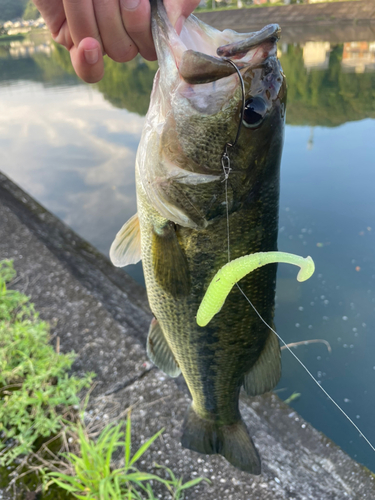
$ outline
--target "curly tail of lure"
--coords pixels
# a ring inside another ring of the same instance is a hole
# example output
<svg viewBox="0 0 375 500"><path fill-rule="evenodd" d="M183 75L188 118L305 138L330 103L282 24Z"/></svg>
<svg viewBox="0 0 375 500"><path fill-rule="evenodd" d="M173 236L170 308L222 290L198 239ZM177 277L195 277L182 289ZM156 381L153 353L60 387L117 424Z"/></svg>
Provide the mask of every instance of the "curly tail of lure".
<svg viewBox="0 0 375 500"><path fill-rule="evenodd" d="M306 280L311 277L315 270L315 266L311 257L304 258L293 254L275 251L270 252L260 252L244 256L229 262L216 273L207 290L198 310L197 317L197 324L202 327L207 325L210 322L214 315L218 313L224 304L225 300L235 283L236 283L248 274L258 268L270 263L288 263L301 267L296 279L301 282Z"/></svg>

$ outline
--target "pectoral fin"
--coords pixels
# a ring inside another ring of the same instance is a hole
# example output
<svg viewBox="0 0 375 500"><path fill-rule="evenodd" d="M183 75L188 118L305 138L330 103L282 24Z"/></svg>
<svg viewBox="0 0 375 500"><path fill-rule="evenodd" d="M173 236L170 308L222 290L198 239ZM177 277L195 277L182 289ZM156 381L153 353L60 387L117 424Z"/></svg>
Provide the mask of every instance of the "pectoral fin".
<svg viewBox="0 0 375 500"><path fill-rule="evenodd" d="M180 375L181 371L169 346L160 325L158 321L154 318L151 323L149 330L147 344L147 353L149 358L158 368L174 379Z"/></svg>
<svg viewBox="0 0 375 500"><path fill-rule="evenodd" d="M259 358L250 371L245 374L244 381L243 383L245 392L250 396L254 396L262 394L271 390L277 385L281 375L281 359L279 343L278 339L274 333L270 332L264 348Z"/></svg>
<svg viewBox="0 0 375 500"><path fill-rule="evenodd" d="M136 214L126 222L118 233L110 248L110 258L113 264L117 267L123 267L130 264L134 264L141 260L141 248L140 231L138 215Z"/></svg>
<svg viewBox="0 0 375 500"><path fill-rule="evenodd" d="M156 280L162 288L176 298L180 298L188 295L190 288L190 275L187 262L186 257L179 243L176 232L175 224L169 222L161 228L155 229L153 234L152 249L153 266Z"/></svg>

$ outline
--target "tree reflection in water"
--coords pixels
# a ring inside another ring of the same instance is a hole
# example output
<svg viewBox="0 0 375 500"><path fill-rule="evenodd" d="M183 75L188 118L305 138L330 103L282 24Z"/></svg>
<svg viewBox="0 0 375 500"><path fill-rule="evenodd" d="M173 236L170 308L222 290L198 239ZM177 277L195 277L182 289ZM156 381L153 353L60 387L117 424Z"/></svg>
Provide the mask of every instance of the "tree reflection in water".
<svg viewBox="0 0 375 500"><path fill-rule="evenodd" d="M287 123L291 125L336 126L352 121L375 117L375 101L374 96L375 80L375 42L350 43L333 45L325 42L308 42L304 45L280 44L280 60L288 82L288 102ZM0 47L0 83L17 80L28 80L46 82L50 86L78 85L83 83L76 77L71 65L69 53L63 48L54 44L49 56L36 49L29 49L29 57L18 57L17 47ZM116 107L143 115L147 113L153 78L157 69L157 62L149 62L139 58L125 64L119 64L107 58L105 62L105 76L95 87ZM318 64L314 67L309 67L306 63L306 47L310 43L314 46L315 53L328 45L326 64ZM357 45L366 46L360 51L354 51ZM372 55L374 60L372 64L365 66ZM348 61L348 55L353 57ZM356 65L350 65L354 61Z"/></svg>

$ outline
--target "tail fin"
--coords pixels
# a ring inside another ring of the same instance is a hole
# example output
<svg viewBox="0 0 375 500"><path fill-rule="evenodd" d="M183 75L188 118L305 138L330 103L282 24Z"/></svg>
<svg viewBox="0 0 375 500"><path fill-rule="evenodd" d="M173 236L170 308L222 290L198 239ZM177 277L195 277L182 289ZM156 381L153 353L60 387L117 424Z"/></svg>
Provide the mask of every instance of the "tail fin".
<svg viewBox="0 0 375 500"><path fill-rule="evenodd" d="M221 425L211 421L200 418L191 405L184 420L181 442L183 447L205 454L220 454L226 458L232 465L243 471L256 475L261 474L261 465L259 455L248 432L245 423L241 420L234 424L230 425Z"/></svg>

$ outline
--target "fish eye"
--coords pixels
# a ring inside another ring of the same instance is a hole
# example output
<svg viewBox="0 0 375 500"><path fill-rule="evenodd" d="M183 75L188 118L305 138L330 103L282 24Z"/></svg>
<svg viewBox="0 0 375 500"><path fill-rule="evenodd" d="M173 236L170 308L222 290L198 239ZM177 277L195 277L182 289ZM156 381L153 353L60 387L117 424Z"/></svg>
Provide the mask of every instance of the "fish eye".
<svg viewBox="0 0 375 500"><path fill-rule="evenodd" d="M252 97L245 102L244 115L243 124L248 128L255 128L260 125L267 111L267 107L265 102L263 98L259 97Z"/></svg>

